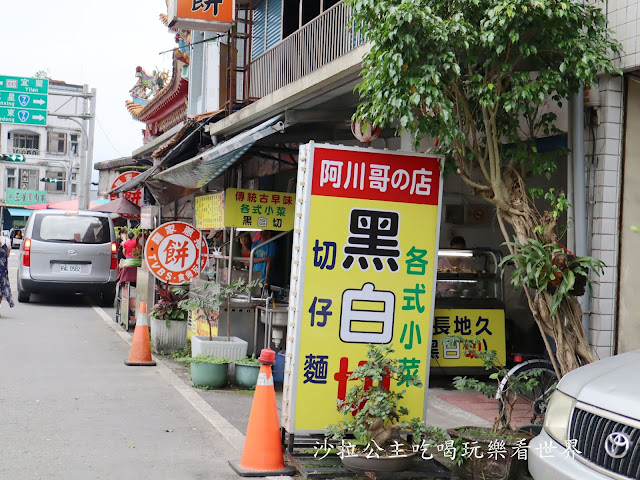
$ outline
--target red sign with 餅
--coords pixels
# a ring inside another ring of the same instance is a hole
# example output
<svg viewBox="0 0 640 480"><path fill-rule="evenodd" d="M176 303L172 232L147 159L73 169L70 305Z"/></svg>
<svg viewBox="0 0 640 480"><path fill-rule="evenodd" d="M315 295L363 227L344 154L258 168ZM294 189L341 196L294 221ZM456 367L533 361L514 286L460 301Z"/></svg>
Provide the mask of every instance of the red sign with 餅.
<svg viewBox="0 0 640 480"><path fill-rule="evenodd" d="M160 226L151 233L145 245L145 259L152 274L161 281L174 285L179 285L197 277L206 264L208 251L207 245L199 231L192 225L181 222L170 222Z"/></svg>
<svg viewBox="0 0 640 480"><path fill-rule="evenodd" d="M439 197L439 159L435 157L395 154L390 152L380 153L362 151L316 148L313 176L312 194L316 195L430 205L437 205Z"/></svg>
<svg viewBox="0 0 640 480"><path fill-rule="evenodd" d="M124 194L110 194L110 199L111 201L116 199L123 195L128 200L140 207L143 205L143 189L142 188L132 191L124 192ZM131 171L129 172L124 172L118 176L111 186L111 190L116 188L141 174L139 173L141 172ZM138 218L140 215L120 214L123 218L131 219Z"/></svg>

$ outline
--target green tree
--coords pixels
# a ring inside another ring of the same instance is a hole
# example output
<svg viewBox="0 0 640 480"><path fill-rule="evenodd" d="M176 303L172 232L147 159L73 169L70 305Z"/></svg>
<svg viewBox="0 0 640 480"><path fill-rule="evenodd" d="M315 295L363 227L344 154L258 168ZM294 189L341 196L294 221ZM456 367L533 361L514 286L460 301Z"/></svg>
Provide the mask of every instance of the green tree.
<svg viewBox="0 0 640 480"><path fill-rule="evenodd" d="M549 107L554 104L560 105L583 84L591 85L599 74L608 74L618 71L611 59L619 56L620 46L606 29L606 18L599 8L584 3L565 0L345 0L354 8L354 23L371 42L371 50L365 57L361 83L357 88L363 100L355 115L360 119L382 127L391 125L413 134L416 144L424 135L439 139L439 151L447 156L446 165L452 167L473 192L495 205L499 224L506 241L511 240L507 227L511 225L517 244L526 245L531 238L548 245L556 241L558 214L537 211L524 183L530 173L553 175L559 152L543 154L537 151L535 141L538 136L559 133L555 125L556 116ZM544 289L533 293L526 289L530 308L540 329L554 338L557 344L556 367L560 375L594 359L581 323L581 309L576 299L567 294L555 310L551 308L551 294Z"/></svg>

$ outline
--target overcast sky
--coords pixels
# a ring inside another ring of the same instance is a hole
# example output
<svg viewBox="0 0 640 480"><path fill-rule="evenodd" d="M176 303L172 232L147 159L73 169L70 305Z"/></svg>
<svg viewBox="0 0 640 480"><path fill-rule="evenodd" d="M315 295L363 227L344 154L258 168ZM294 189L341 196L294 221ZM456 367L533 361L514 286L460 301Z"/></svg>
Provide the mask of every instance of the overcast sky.
<svg viewBox="0 0 640 480"><path fill-rule="evenodd" d="M130 155L133 150L141 146L144 124L133 119L124 105L129 98L129 90L135 83L135 69L139 64L150 74L154 68L171 70L172 53L158 54L175 47L174 36L159 20L159 15L166 12L165 0L110 0L106 2L87 0L0 0L0 31L3 35L0 50L0 75L33 76L38 70L48 70L50 78L73 84L85 84L97 89L97 119L95 133L94 162Z"/></svg>

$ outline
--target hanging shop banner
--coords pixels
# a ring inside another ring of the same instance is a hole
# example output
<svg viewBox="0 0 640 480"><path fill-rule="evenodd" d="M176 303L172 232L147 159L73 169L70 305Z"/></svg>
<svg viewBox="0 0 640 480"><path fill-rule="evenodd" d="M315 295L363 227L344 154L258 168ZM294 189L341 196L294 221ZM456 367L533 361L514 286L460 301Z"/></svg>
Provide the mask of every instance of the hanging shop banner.
<svg viewBox="0 0 640 480"><path fill-rule="evenodd" d="M189 281L193 278L197 277L206 264L208 250L207 245L199 231L192 225L181 222L170 222L162 225L154 230L150 235L145 246L145 259L152 274L160 281L174 285L179 285Z"/></svg>
<svg viewBox="0 0 640 480"><path fill-rule="evenodd" d="M349 375L366 358L367 344L391 344L407 375L416 374L424 380L428 378L432 317L434 300L441 193L440 156L399 153L360 148L309 144L300 146L297 194L294 240L291 279L291 298L282 418L283 426L290 432L322 432L326 426L343 418L337 411L337 400L342 400L351 386ZM426 387L409 387L401 381L390 385L390 389L407 390L402 405L408 408L410 417L424 416L426 405Z"/></svg>
<svg viewBox="0 0 640 480"><path fill-rule="evenodd" d="M450 347L443 344L442 339L447 335L458 335L470 338L478 338L480 342L476 348L483 351L496 350L498 360L502 365L506 365L505 321L504 310L500 309L435 309L434 314L433 327L430 353L431 367L483 367L482 359L466 356L460 344Z"/></svg>
<svg viewBox="0 0 640 480"><path fill-rule="evenodd" d="M168 5L168 9L169 27L203 31L222 32L228 32L235 22L235 0L169 0Z"/></svg>
<svg viewBox="0 0 640 480"><path fill-rule="evenodd" d="M208 230L211 229L219 229L224 228L224 193L220 193L208 194L195 197L195 220L196 228Z"/></svg>
<svg viewBox="0 0 640 480"><path fill-rule="evenodd" d="M110 194L109 199L112 201L122 196L139 207L142 207L143 203L143 189L141 188L136 190L125 192L121 194ZM141 174L140 172L134 171L128 171L130 172L125 172L119 175L112 184L110 190L114 189L134 178ZM127 219L132 219L139 218L139 215L123 214L118 214Z"/></svg>
<svg viewBox="0 0 640 480"><path fill-rule="evenodd" d="M255 190L237 189L231 188L226 190L224 210L224 226L231 227L265 229L277 231L288 231L293 229L296 195L289 193Z"/></svg>
<svg viewBox="0 0 640 480"><path fill-rule="evenodd" d="M47 202L47 191L28 190L12 189L8 188L6 191L6 202L8 206L17 205L27 205L38 204Z"/></svg>

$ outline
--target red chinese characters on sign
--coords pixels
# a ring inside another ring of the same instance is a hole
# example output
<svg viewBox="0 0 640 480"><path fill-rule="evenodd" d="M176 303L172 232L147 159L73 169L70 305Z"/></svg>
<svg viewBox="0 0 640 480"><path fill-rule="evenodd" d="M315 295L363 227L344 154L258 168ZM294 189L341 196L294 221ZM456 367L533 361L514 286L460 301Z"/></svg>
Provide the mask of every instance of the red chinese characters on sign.
<svg viewBox="0 0 640 480"><path fill-rule="evenodd" d="M181 222L172 222L161 225L151 233L145 247L145 258L150 270L155 277L164 282L174 285L179 285L198 276L200 272L205 265L208 252L207 244L202 238L201 233L192 225Z"/></svg>
<svg viewBox="0 0 640 480"><path fill-rule="evenodd" d="M332 150L317 148L314 155L316 159L314 165L312 195L387 201L429 205L437 205L439 197L439 161L437 157L427 157L397 154L379 154L372 152L362 152L350 150Z"/></svg>
<svg viewBox="0 0 640 480"><path fill-rule="evenodd" d="M133 203L140 207L143 205L143 201L142 188L137 190L125 192L122 194L110 194L110 201L114 200L122 196ZM111 190L112 190L118 187L141 174L139 173L141 172L132 171L128 172L124 172L118 176L111 186ZM130 219L138 218L138 215L121 214L122 217Z"/></svg>

